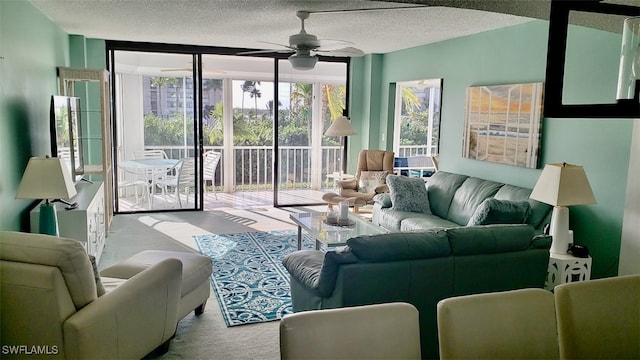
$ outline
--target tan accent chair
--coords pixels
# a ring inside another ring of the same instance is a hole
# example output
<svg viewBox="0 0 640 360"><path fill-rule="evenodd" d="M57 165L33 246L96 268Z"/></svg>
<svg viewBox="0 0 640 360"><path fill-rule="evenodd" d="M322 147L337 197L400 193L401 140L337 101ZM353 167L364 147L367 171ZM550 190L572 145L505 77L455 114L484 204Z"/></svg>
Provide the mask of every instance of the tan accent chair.
<svg viewBox="0 0 640 360"><path fill-rule="evenodd" d="M522 289L510 291L470 295L450 298L442 300L437 304L437 315L440 359L558 359L559 355L553 293L542 289Z"/></svg>
<svg viewBox="0 0 640 360"><path fill-rule="evenodd" d="M594 280L562 284L555 287L555 302L557 313L560 355L564 359L640 359L640 275L630 275Z"/></svg>
<svg viewBox="0 0 640 360"><path fill-rule="evenodd" d="M387 171L389 174L393 174L394 158L394 152L379 150L361 150L359 154L355 178L347 180L337 181L336 183L339 189L339 194L333 193L325 193L322 198L331 206L339 203L344 200L350 200L350 205L361 203L372 203L375 195L381 193L389 192L387 185L380 185L373 191L365 193L360 191L359 183L362 171Z"/></svg>
<svg viewBox="0 0 640 360"><path fill-rule="evenodd" d="M407 303L387 303L380 304L331 309L306 311L287 315L280 320L280 349L281 359L421 359L420 340L417 308Z"/></svg>
<svg viewBox="0 0 640 360"><path fill-rule="evenodd" d="M102 296L98 296L94 269L83 247L78 241L45 235L14 232L0 232L0 291L1 317L0 340L4 349L13 346L39 347L53 358L72 359L82 358L103 359L139 359L159 347L165 349L176 330L181 287L182 263L176 259L166 259L144 270ZM25 357L25 352L12 354L3 354L2 358Z"/></svg>

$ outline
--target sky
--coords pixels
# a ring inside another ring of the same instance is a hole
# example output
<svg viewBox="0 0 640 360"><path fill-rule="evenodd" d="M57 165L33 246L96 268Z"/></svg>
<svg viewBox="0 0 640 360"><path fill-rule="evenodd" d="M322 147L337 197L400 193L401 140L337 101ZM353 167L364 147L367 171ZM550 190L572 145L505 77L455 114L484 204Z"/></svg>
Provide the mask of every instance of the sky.
<svg viewBox="0 0 640 360"><path fill-rule="evenodd" d="M274 99L273 82L261 81L259 87L261 94L257 101L258 109L267 109L267 101ZM234 80L232 85L233 99L233 104L234 108L242 108L242 100L243 94L241 86L245 81L238 80ZM280 88L280 93L283 94L280 101L285 108L288 108L289 101L289 87L287 83L281 83ZM254 107L254 100L248 93L244 93L244 103L245 109Z"/></svg>

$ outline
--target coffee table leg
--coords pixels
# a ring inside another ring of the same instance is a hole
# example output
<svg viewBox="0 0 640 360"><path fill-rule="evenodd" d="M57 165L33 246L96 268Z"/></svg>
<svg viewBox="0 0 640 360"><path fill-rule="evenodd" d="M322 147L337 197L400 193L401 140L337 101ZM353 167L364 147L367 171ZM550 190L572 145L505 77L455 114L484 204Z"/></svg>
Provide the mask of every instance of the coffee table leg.
<svg viewBox="0 0 640 360"><path fill-rule="evenodd" d="M300 250L301 250L302 244L302 227L300 226L298 226L297 239L297 249Z"/></svg>

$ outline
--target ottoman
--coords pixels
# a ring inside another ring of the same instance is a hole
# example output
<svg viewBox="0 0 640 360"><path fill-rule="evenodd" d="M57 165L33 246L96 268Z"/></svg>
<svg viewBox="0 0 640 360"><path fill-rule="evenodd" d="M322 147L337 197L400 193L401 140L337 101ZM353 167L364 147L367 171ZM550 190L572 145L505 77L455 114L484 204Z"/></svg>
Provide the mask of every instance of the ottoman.
<svg viewBox="0 0 640 360"><path fill-rule="evenodd" d="M139 253L123 261L112 265L104 269L100 273L101 277L115 278L120 279L127 279L133 276L152 265L168 258L174 258L180 260L182 264L181 298L179 304L178 315L178 319L181 319L194 309L195 316L203 313L208 298L210 293L210 285L209 278L212 273L212 262L210 258L199 254L169 251L153 250L148 250Z"/></svg>

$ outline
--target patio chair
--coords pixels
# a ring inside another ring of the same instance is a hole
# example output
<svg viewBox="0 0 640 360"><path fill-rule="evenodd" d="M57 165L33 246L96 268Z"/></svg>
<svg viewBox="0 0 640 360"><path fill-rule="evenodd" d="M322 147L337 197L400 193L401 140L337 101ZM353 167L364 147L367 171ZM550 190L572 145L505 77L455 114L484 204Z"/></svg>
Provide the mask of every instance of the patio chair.
<svg viewBox="0 0 640 360"><path fill-rule="evenodd" d="M137 205L140 201L140 195L147 200L147 203L150 203L149 182L144 171L140 170L134 170L127 168L123 167L119 167L121 178L118 182L118 188L125 191L129 188L133 188L135 193L135 204ZM143 194L139 194L140 187L143 191Z"/></svg>
<svg viewBox="0 0 640 360"><path fill-rule="evenodd" d="M185 192L186 200L187 205L189 201L189 196L191 192L191 188L196 188L195 158L188 157L181 160L176 167L176 175L170 175L156 180L156 185L162 189L163 196L166 198L169 186L175 190L173 192L180 207L183 208L180 194L181 190Z"/></svg>
<svg viewBox="0 0 640 360"><path fill-rule="evenodd" d="M216 200L217 200L217 192L215 188L215 176L218 164L221 156L220 152L211 151L207 151L204 155L203 177L205 185L205 189L209 190L206 186L207 181L211 181L212 186Z"/></svg>
<svg viewBox="0 0 640 360"><path fill-rule="evenodd" d="M133 152L133 159L166 159L168 158L166 152L163 150L146 150L142 151L137 151Z"/></svg>

